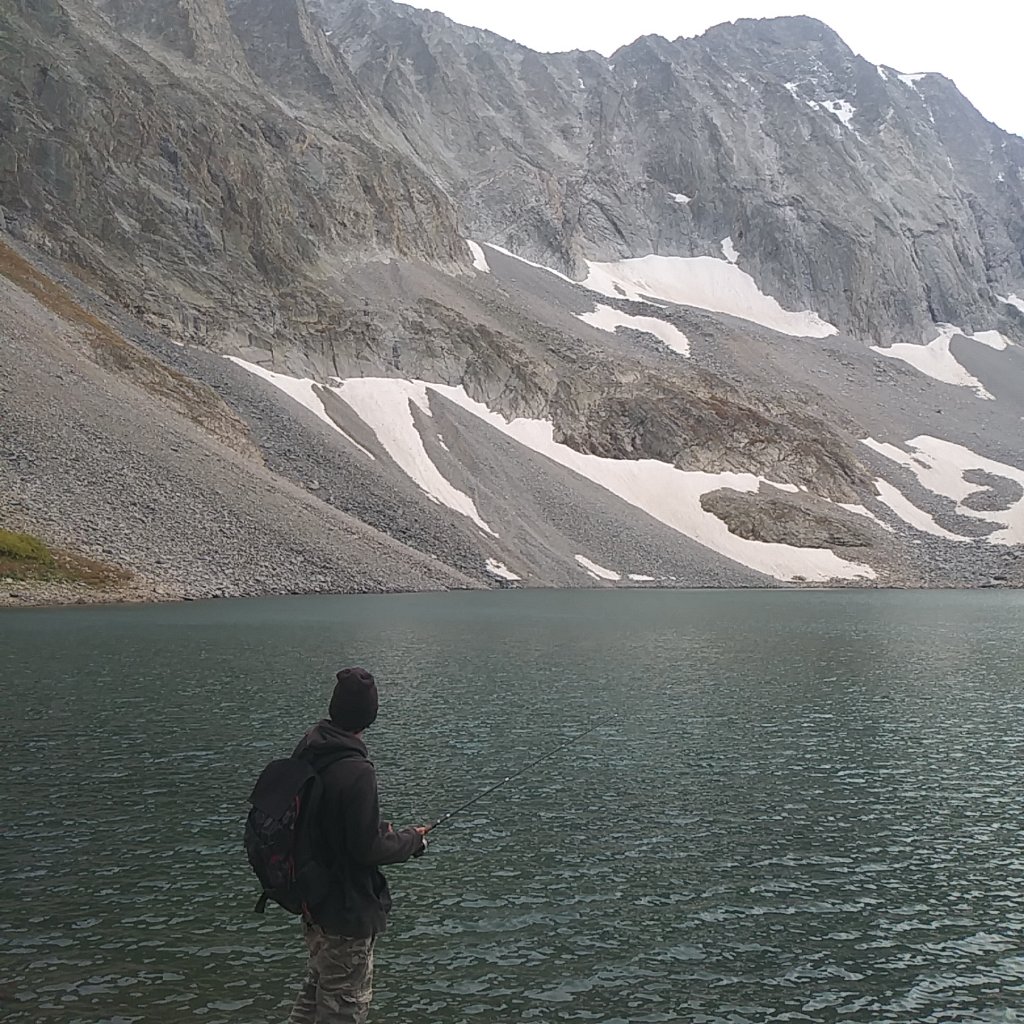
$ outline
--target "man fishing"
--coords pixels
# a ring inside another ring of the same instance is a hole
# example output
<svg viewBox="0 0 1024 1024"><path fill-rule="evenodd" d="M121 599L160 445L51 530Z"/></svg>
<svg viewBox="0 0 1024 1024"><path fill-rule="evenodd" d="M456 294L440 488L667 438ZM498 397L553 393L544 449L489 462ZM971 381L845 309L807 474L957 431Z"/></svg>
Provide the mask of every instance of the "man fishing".
<svg viewBox="0 0 1024 1024"><path fill-rule="evenodd" d="M328 715L308 732L290 758L273 761L263 770L250 797L251 809L246 823L245 846L249 861L264 888L255 910L262 914L269 900L302 917L309 957L306 977L287 1024L365 1024L372 996L373 954L376 938L386 927L392 899L380 866L401 863L426 852L426 836L475 804L597 730L596 725L553 749L428 825L395 831L381 819L375 770L361 736L378 715L378 694L373 676L359 668L339 671Z"/></svg>
<svg viewBox="0 0 1024 1024"><path fill-rule="evenodd" d="M373 955L376 938L385 928L392 903L387 882L379 867L402 863L425 852L427 826L396 831L381 819L375 770L361 737L378 716L378 691L373 676L360 668L339 671L329 708L329 718L318 723L303 738L293 756L310 761L323 782L323 793L316 815L330 873L328 897L303 913L303 927L309 954L307 974L289 1019L289 1024L364 1024L372 997Z"/></svg>

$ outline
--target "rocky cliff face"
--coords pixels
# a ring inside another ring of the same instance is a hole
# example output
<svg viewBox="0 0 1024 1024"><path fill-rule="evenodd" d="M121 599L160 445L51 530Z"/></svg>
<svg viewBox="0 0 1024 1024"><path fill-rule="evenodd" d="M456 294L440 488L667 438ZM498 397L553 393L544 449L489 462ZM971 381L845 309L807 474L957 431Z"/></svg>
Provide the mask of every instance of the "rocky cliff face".
<svg viewBox="0 0 1024 1024"><path fill-rule="evenodd" d="M182 339L222 347L289 332L294 321L327 321L342 303L320 284L325 267L395 255L450 265L465 258L453 208L413 158L395 151L388 133L300 3L249 3L229 11L220 0L27 4L4 0L4 33L0 40L0 208L4 220L25 238L84 271L122 302Z"/></svg>
<svg viewBox="0 0 1024 1024"><path fill-rule="evenodd" d="M459 201L473 235L578 274L582 259L607 260L652 253L680 256L718 254L721 239L731 236L755 279L790 308L811 308L856 336L882 343L919 334L934 322L995 326L1005 314L995 297L1020 286L1024 205L1024 141L992 126L941 75L905 76L859 59L826 25L804 17L723 25L696 39L641 38L606 60L594 53L539 55L505 40L387 0L317 0L316 12L366 90L374 92Z"/></svg>
<svg viewBox="0 0 1024 1024"><path fill-rule="evenodd" d="M10 15L3 60L5 159L0 201L8 219L30 223L65 258L94 269L128 301L146 308L168 289L178 296L158 313L188 337L235 335L226 320L247 317L266 335L297 319L331 320L331 303L309 284L336 263L395 255L451 265L466 261L458 230L583 277L584 260L610 260L653 253L671 256L718 255L722 238L731 237L745 269L788 308L809 308L864 341L916 340L934 323L954 323L971 331L1003 326L1008 312L997 297L1024 290L1024 142L986 122L945 78L910 76L866 63L825 26L806 17L724 25L695 40L640 39L607 60L593 53L542 55L436 15L382 0L216 0L74 0L28 5L6 0Z"/></svg>
<svg viewBox="0 0 1024 1024"><path fill-rule="evenodd" d="M0 229L6 232L0 377L6 436L0 446L0 514L181 593L226 594L308 589L634 582L741 585L782 581L920 583L1024 582L1024 476L1020 440L1024 378L1024 142L986 122L948 80L868 65L824 25L804 17L721 26L694 40L641 39L607 59L592 53L544 54L387 0L0 0ZM116 483L118 459L132 468Z"/></svg>

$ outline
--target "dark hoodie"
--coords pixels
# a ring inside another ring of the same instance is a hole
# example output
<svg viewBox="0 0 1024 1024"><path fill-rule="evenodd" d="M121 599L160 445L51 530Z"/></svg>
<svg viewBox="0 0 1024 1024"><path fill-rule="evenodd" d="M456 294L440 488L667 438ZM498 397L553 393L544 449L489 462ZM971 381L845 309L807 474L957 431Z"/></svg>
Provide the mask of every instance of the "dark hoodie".
<svg viewBox="0 0 1024 1024"><path fill-rule="evenodd" d="M375 770L364 742L325 719L311 729L296 748L295 755L310 760L321 775L324 785L321 826L333 874L330 895L312 913L313 921L329 933L354 938L368 937L384 931L391 906L389 887L379 866L405 862L421 850L424 841L413 828L395 832L381 819Z"/></svg>

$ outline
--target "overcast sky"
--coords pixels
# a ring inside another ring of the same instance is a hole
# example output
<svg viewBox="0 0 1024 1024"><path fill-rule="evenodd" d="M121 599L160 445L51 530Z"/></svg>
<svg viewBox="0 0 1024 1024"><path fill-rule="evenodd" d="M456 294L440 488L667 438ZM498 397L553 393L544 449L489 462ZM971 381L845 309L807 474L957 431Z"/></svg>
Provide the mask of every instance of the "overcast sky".
<svg viewBox="0 0 1024 1024"><path fill-rule="evenodd" d="M592 49L606 54L644 34L655 33L671 38L698 35L710 26L737 18L808 14L829 23L853 49L874 63L883 63L909 73L937 71L951 77L983 114L1004 128L1024 136L1024 2L1020 0L968 0L964 2L905 0L700 0L558 0L413 0L412 6L442 11L457 21L486 28L538 50Z"/></svg>

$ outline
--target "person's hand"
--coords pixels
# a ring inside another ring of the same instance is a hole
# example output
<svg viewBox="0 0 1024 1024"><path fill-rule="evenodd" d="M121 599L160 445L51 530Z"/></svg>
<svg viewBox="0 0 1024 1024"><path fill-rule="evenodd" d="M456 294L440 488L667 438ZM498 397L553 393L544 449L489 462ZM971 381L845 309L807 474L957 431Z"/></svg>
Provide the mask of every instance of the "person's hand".
<svg viewBox="0 0 1024 1024"><path fill-rule="evenodd" d="M419 826L414 828L414 830L419 836L421 840L421 848L413 855L414 859L418 859L426 854L428 845L426 837L430 830L428 826Z"/></svg>

